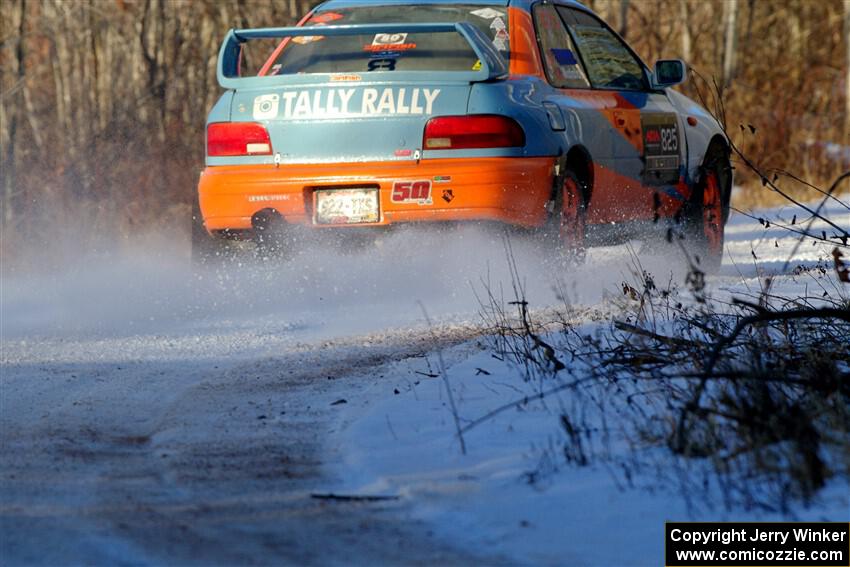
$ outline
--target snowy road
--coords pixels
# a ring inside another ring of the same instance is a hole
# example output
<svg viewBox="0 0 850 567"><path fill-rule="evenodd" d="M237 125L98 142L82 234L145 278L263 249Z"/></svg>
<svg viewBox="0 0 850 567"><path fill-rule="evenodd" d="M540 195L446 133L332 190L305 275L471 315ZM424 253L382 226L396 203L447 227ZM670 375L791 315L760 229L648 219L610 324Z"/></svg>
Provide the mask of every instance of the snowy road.
<svg viewBox="0 0 850 567"><path fill-rule="evenodd" d="M488 261L504 265L501 237L471 230L424 242L425 246L453 246L400 258L388 248L423 245L422 235L400 235L387 246L354 257L333 253L306 256L283 268L247 265L227 274L193 278L182 255L161 242L142 250L123 250L104 257L88 257L44 274L3 274L3 333L0 396L0 556L5 564L243 564L277 562L304 563L492 562L492 557L434 542L427 526L408 518L407 503L345 503L312 499L310 495L337 481L327 473L339 453L335 431L342 402L367 404L373 394L391 395L397 381L385 378L383 370L394 363L394 376L428 370L421 356L442 343L457 344L475 337L476 306L467 281L488 272ZM424 324L419 300L438 321L433 329ZM488 256L476 252L482 245L494 251Z"/></svg>
<svg viewBox="0 0 850 567"><path fill-rule="evenodd" d="M312 491L321 492L328 481L321 468L337 459L332 429L339 399L354 400L365 388L381 383L381 368L390 361L415 356L430 348L430 335L399 333L368 345L365 337L354 343L300 347L234 361L225 359L116 359L94 363L38 361L5 363L3 375L3 458L0 467L3 488L0 524L3 563L65 564L72 563L121 564L244 564L273 562L322 563L392 563L413 558L424 563L471 560L464 551L436 544L421 525L405 519L404 505L325 502L309 498ZM454 342L468 337L463 331L454 331Z"/></svg>
<svg viewBox="0 0 850 567"><path fill-rule="evenodd" d="M353 424L373 406L416 395L415 384L428 382L435 347L460 345L447 351L449 366L475 354L479 305L474 297L487 283L497 295L511 295L502 237L473 229L460 229L438 237L411 232L394 235L373 250L355 255L307 254L283 268L246 266L222 277L192 278L181 254L166 243L91 257L39 274L3 273L0 403L0 556L5 564L243 564L288 562L302 564L495 563L506 557L488 547L448 537L416 514L417 499L364 503L315 500L309 495L345 485ZM739 265L725 265L718 284L757 286L751 253L777 264L788 251L756 223L736 217L729 229L729 250ZM570 276L567 291L573 302L593 307L619 285L629 270L629 247L593 249L588 266ZM531 242L514 242L514 254L529 297L544 307L559 301ZM438 404L420 418L445 421L448 415L436 393ZM645 268L671 270L666 257L643 258ZM825 252L808 248L799 254L799 262L813 263ZM433 329L424 323L420 302L437 322ZM388 417L385 433L396 436Z"/></svg>

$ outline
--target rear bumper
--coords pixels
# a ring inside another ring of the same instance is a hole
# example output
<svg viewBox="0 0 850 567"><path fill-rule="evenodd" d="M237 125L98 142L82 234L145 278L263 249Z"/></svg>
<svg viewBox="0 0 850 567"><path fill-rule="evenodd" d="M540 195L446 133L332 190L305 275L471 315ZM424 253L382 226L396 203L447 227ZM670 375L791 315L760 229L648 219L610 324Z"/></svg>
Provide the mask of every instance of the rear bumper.
<svg viewBox="0 0 850 567"><path fill-rule="evenodd" d="M477 220L497 221L523 227L540 226L546 219L545 205L551 194L555 161L554 157L530 158L481 158L439 159L405 162L292 165L209 166L201 174L199 185L200 206L207 231L251 229L251 218L260 211L274 209L289 223L320 228L330 226L314 224L313 193L316 189L357 186L370 186L379 188L380 221L367 225L331 225L336 228L390 225L398 223ZM431 202L422 204L415 202L396 202L392 200L393 184L398 181L424 181L431 181Z"/></svg>

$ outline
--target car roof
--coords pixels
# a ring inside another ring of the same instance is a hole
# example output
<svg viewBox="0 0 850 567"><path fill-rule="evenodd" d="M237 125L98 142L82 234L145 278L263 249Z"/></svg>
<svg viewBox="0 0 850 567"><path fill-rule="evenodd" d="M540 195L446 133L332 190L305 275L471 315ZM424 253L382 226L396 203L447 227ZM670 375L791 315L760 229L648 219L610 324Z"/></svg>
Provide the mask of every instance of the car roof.
<svg viewBox="0 0 850 567"><path fill-rule="evenodd" d="M539 0L328 0L316 8L321 10L346 8L364 6L387 5L428 5L451 4L472 4L506 6L508 5L530 11L531 5ZM586 6L575 0L558 0L556 3L579 8L586 11L590 11Z"/></svg>

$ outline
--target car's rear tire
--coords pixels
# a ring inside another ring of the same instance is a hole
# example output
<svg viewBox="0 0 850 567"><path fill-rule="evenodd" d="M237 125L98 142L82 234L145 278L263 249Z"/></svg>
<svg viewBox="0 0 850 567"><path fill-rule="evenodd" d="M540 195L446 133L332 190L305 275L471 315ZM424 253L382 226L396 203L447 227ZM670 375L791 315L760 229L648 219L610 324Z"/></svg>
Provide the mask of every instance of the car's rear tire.
<svg viewBox="0 0 850 567"><path fill-rule="evenodd" d="M729 215L731 184L731 168L728 151L722 144L714 143L709 149L703 164L699 181L686 208L686 242L697 267L707 273L716 273L722 264L725 225Z"/></svg>
<svg viewBox="0 0 850 567"><path fill-rule="evenodd" d="M295 256L296 242L299 234L296 227L287 223L281 215L275 209L265 209L257 213L252 217L253 241L255 248L255 258L263 262L273 261L278 262L291 260Z"/></svg>
<svg viewBox="0 0 850 567"><path fill-rule="evenodd" d="M560 176L555 192L554 206L551 219L553 238L557 254L559 258L573 265L579 265L585 263L587 250L586 231L587 233L586 218L587 209L586 196L587 192L584 184L574 172L567 170Z"/></svg>
<svg viewBox="0 0 850 567"><path fill-rule="evenodd" d="M232 249L230 241L224 237L211 235L206 230L197 197L194 197L192 207L191 230L191 257L192 265L197 268L218 266L232 255Z"/></svg>

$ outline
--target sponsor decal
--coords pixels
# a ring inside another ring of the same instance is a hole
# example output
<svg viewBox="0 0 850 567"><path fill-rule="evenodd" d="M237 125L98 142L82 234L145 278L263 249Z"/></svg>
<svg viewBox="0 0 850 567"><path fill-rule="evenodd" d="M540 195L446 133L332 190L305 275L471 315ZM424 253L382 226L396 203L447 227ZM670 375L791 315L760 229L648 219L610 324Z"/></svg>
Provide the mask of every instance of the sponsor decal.
<svg viewBox="0 0 850 567"><path fill-rule="evenodd" d="M489 27L493 30L494 36L492 42L495 48L504 52L507 48L507 43L509 39L509 35L507 31L507 25L505 21L505 14L490 8L475 10L470 13L485 19L491 20Z"/></svg>
<svg viewBox="0 0 850 567"><path fill-rule="evenodd" d="M323 36L295 36L290 39L295 43L301 45L306 45L315 42L320 41L326 38Z"/></svg>
<svg viewBox="0 0 850 567"><path fill-rule="evenodd" d="M450 189L446 189L442 191L442 198L445 202L450 203L454 198L453 191Z"/></svg>
<svg viewBox="0 0 850 567"><path fill-rule="evenodd" d="M390 44L392 45L380 44L364 45L362 50L369 52L387 52L385 53L407 51L416 49L417 45L414 43L405 43L403 44Z"/></svg>
<svg viewBox="0 0 850 567"><path fill-rule="evenodd" d="M279 105L280 97L276 94L267 94L259 96L254 99L253 112L253 118L257 120L269 119L273 119L277 117L279 110Z"/></svg>
<svg viewBox="0 0 850 567"><path fill-rule="evenodd" d="M448 183L452 181L452 177L450 176L435 176L432 180L436 183Z"/></svg>
<svg viewBox="0 0 850 567"><path fill-rule="evenodd" d="M418 181L396 181L393 186L391 197L392 202L397 203L409 203L414 202L420 205L432 204L431 191L431 181L427 180L420 180Z"/></svg>
<svg viewBox="0 0 850 567"><path fill-rule="evenodd" d="M402 45L406 43L408 33L397 33L393 34L379 33L374 37L372 44L374 46L391 46Z"/></svg>
<svg viewBox="0 0 850 567"><path fill-rule="evenodd" d="M290 195L286 194L272 194L268 195L251 195L246 199L250 202L262 202L281 201L285 201L290 199Z"/></svg>
<svg viewBox="0 0 850 567"><path fill-rule="evenodd" d="M258 120L278 118L287 119L297 119L401 115L429 115L433 113L434 105L439 98L442 89L416 88L334 88L284 91L281 95L275 94L260 95L254 99L254 118Z"/></svg>
<svg viewBox="0 0 850 567"><path fill-rule="evenodd" d="M335 74L330 76L330 82L358 82L362 80L362 76L357 74Z"/></svg>
<svg viewBox="0 0 850 567"><path fill-rule="evenodd" d="M383 57L370 60L367 67L368 71L384 70L389 71L394 71L396 68L396 59L391 57Z"/></svg>
<svg viewBox="0 0 850 567"><path fill-rule="evenodd" d="M582 74L574 64L573 66L566 66L561 68L561 72L564 77L568 79L582 81L586 82L586 80Z"/></svg>
<svg viewBox="0 0 850 567"><path fill-rule="evenodd" d="M480 59L476 61L477 62L473 65L472 70L475 71L480 71L482 68L482 63Z"/></svg>
<svg viewBox="0 0 850 567"><path fill-rule="evenodd" d="M333 12L325 12L327 13L320 14L313 17L306 23L311 24L326 24L343 18L345 17L341 14Z"/></svg>
<svg viewBox="0 0 850 567"><path fill-rule="evenodd" d="M568 49L558 49L554 48L550 50L558 64L562 66L571 65L577 65L578 62L572 50Z"/></svg>
<svg viewBox="0 0 850 567"><path fill-rule="evenodd" d="M498 17L502 17L504 14L498 11L491 8L485 8L472 11L471 14L479 17L485 19L493 19Z"/></svg>

